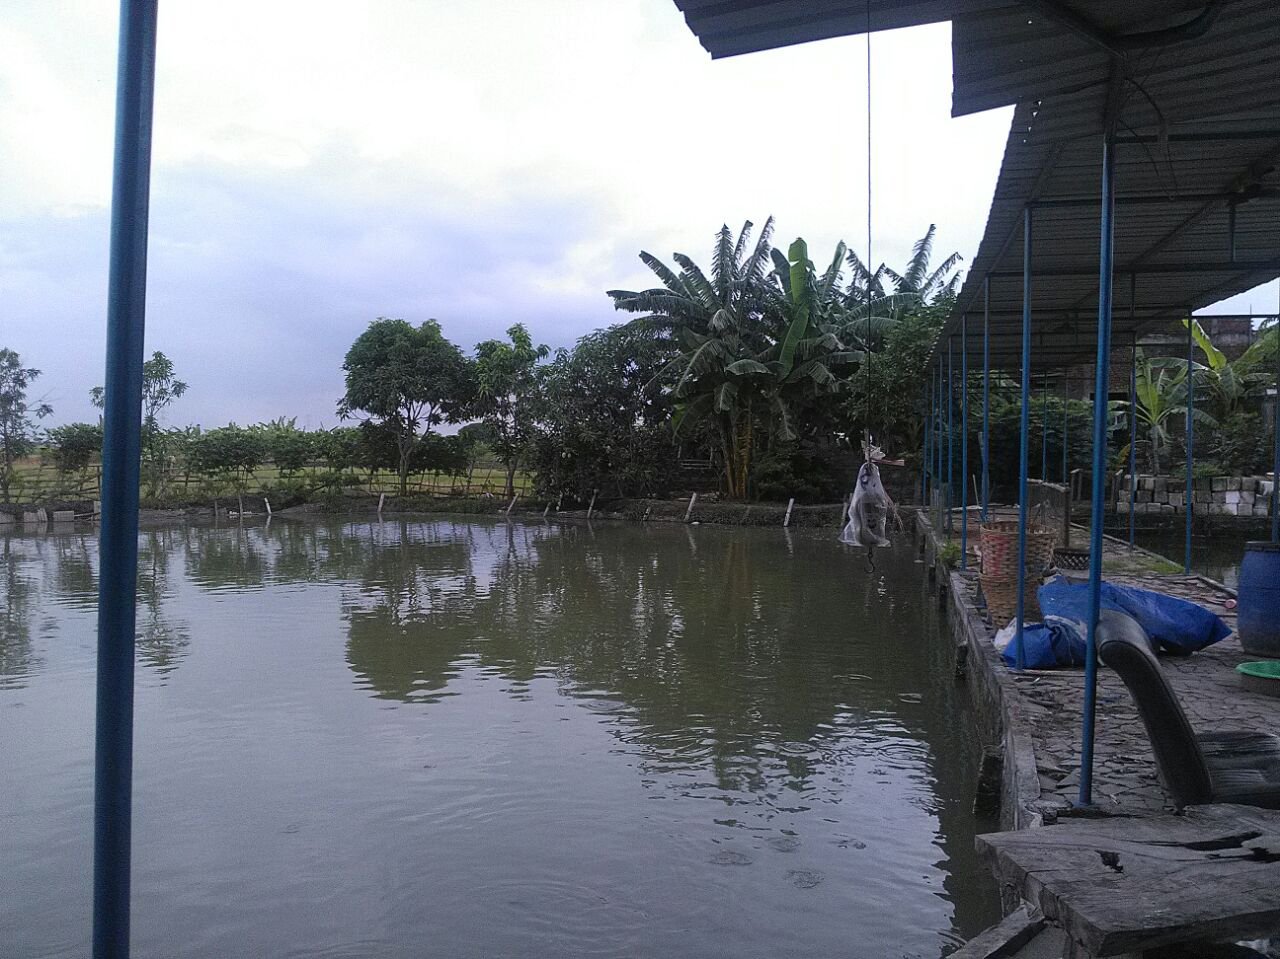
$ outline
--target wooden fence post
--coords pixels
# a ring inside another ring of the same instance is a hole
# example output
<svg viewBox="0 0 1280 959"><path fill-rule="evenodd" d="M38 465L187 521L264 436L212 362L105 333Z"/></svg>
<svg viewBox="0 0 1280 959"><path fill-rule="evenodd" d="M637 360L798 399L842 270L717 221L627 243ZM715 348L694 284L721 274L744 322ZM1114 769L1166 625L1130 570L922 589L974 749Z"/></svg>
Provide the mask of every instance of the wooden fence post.
<svg viewBox="0 0 1280 959"><path fill-rule="evenodd" d="M505 511L504 515L509 516L520 494L515 494L512 498L508 506Z"/></svg>
<svg viewBox="0 0 1280 959"><path fill-rule="evenodd" d="M789 499L782 526L785 528L789 527L789 525L795 501L794 497Z"/></svg>
<svg viewBox="0 0 1280 959"><path fill-rule="evenodd" d="M591 498L586 516L588 520L591 518L594 506L598 493L598 489L594 489Z"/></svg>
<svg viewBox="0 0 1280 959"><path fill-rule="evenodd" d="M377 513L380 519L381 517L386 494L384 493L380 493L379 498L377 509Z"/></svg>
<svg viewBox="0 0 1280 959"><path fill-rule="evenodd" d="M684 519L685 524L689 522L695 506L698 496L696 492L691 495Z"/></svg>
<svg viewBox="0 0 1280 959"><path fill-rule="evenodd" d="M271 506L268 498L264 496L264 504L267 515L270 519L273 514Z"/></svg>

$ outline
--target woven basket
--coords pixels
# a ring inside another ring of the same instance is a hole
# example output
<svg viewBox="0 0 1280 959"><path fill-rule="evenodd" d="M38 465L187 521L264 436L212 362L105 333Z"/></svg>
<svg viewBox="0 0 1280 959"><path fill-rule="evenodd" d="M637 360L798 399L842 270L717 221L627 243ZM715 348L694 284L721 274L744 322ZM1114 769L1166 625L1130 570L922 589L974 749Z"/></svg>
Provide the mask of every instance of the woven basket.
<svg viewBox="0 0 1280 959"><path fill-rule="evenodd" d="M986 602L988 622L997 629L1002 628L1017 615L1017 582L989 582L984 579L980 585ZM1036 591L1040 583L1040 577L1028 578L1024 590L1024 622L1028 623L1041 620L1041 613L1036 597Z"/></svg>
<svg viewBox="0 0 1280 959"><path fill-rule="evenodd" d="M1013 583L1017 580L1018 523L1013 521L998 521L981 525L981 572L984 583ZM1052 563L1056 537L1056 532L1052 528L1028 522L1026 529L1026 565L1028 582L1039 582L1041 572Z"/></svg>

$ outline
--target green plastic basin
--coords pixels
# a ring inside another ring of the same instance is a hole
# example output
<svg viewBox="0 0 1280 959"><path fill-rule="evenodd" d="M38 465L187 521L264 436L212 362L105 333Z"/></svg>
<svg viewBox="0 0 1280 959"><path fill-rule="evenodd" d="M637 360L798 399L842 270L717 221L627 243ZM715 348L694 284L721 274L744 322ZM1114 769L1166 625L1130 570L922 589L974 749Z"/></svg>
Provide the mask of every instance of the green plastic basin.
<svg viewBox="0 0 1280 959"><path fill-rule="evenodd" d="M1280 696L1280 661L1257 661L1241 663L1236 668L1241 675L1242 686L1247 689L1267 695Z"/></svg>

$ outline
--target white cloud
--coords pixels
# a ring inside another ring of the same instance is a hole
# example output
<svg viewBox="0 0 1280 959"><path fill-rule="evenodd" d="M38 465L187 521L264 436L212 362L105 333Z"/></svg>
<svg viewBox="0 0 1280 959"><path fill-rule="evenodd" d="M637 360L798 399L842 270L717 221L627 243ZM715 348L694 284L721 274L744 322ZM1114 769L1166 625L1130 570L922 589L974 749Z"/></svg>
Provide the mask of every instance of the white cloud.
<svg viewBox="0 0 1280 959"><path fill-rule="evenodd" d="M649 284L639 249L667 258L676 249L704 261L718 225L777 216L779 244L802 233L819 259L842 237L861 252L865 245L866 139L863 40L852 37L714 63L703 53L670 0L492 0L467 4L398 0L361 4L328 0L165 4L160 13L147 348L169 352L192 387L174 415L208 423L296 415L308 422L332 421L342 354L367 321L379 315L441 319L447 334L466 347L523 320L540 340L559 346L616 319L603 290ZM41 369L59 420L90 417L86 390L101 379L116 30L113 8L96 0L9 0L0 13L0 295L4 341ZM930 221L939 223L937 250L972 254L981 235L1008 124L1005 111L951 121L949 29L945 25L878 35L873 39L875 259L901 263Z"/></svg>

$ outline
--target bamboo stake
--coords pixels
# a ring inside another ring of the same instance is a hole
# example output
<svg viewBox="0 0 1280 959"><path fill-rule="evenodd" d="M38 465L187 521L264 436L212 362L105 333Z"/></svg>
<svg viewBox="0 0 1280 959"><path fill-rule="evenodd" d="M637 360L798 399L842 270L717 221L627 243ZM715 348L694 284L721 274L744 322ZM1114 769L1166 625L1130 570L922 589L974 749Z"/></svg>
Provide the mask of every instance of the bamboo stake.
<svg viewBox="0 0 1280 959"><path fill-rule="evenodd" d="M512 498L508 506L505 511L505 515L509 516L518 498L519 494L515 494Z"/></svg>
<svg viewBox="0 0 1280 959"><path fill-rule="evenodd" d="M386 495L385 493L380 493L379 498L377 509L377 513L380 520L381 519L383 508L384 503Z"/></svg>
<svg viewBox="0 0 1280 959"><path fill-rule="evenodd" d="M586 516L588 520L591 518L594 506L598 493L598 489L594 489L591 498Z"/></svg>
<svg viewBox="0 0 1280 959"><path fill-rule="evenodd" d="M795 501L794 497L789 499L782 526L786 529L789 525Z"/></svg>
<svg viewBox="0 0 1280 959"><path fill-rule="evenodd" d="M689 522L695 506L698 496L696 492L691 495L684 519L685 524Z"/></svg>

